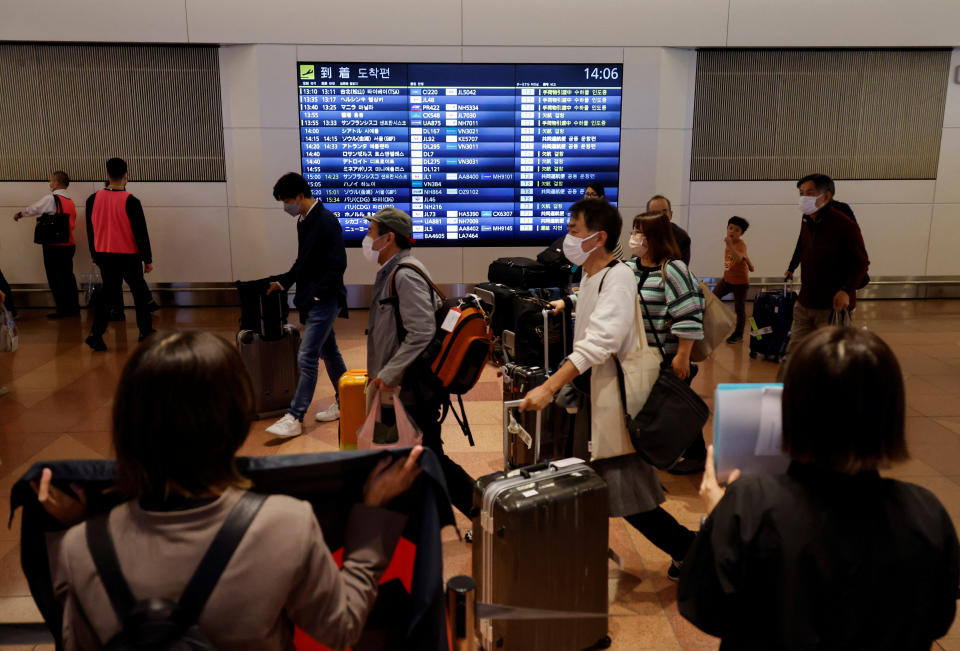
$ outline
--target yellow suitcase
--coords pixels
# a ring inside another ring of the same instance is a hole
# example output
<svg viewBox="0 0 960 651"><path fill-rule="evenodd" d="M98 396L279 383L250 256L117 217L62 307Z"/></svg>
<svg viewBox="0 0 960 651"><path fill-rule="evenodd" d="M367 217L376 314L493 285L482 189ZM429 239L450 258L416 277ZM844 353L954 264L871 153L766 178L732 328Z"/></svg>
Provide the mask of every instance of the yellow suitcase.
<svg viewBox="0 0 960 651"><path fill-rule="evenodd" d="M339 446L341 450L357 450L357 432L363 425L366 418L366 402L365 389L367 381L366 369L354 369L348 371L341 376L338 383L340 412L339 427Z"/></svg>

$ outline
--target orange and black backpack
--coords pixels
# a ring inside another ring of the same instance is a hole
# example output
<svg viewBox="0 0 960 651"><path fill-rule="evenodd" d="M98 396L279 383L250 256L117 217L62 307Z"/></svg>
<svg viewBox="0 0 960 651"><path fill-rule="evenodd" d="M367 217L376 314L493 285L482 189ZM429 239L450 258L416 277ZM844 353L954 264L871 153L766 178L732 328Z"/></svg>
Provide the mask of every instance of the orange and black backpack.
<svg viewBox="0 0 960 651"><path fill-rule="evenodd" d="M473 441L463 408L462 394L473 389L493 351L493 339L488 317L481 305L478 297L471 295L449 298L433 283L421 268L412 264L400 263L391 275L389 297L383 301L393 303L399 341L403 342L407 333L403 326L396 294L396 273L403 268L410 269L422 277L440 300L440 307L435 310L437 328L434 337L418 358L418 369L426 372L428 383L434 391L447 395L443 415L445 416L450 405L449 394L457 395L463 417L451 410L473 445Z"/></svg>

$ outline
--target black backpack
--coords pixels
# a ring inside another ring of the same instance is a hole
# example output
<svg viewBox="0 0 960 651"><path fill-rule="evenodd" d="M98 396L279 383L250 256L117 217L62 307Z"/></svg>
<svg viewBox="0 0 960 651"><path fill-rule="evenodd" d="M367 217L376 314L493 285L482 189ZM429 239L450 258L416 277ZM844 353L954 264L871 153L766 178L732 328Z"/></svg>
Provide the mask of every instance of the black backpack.
<svg viewBox="0 0 960 651"><path fill-rule="evenodd" d="M121 631L107 642L103 648L109 650L145 649L160 651L201 651L215 648L197 626L197 622L209 597L242 538L267 496L247 491L239 500L221 527L183 592L179 601L175 603L161 598L135 599L120 569L113 540L108 528L108 513L87 521L86 540L98 573L121 625Z"/></svg>

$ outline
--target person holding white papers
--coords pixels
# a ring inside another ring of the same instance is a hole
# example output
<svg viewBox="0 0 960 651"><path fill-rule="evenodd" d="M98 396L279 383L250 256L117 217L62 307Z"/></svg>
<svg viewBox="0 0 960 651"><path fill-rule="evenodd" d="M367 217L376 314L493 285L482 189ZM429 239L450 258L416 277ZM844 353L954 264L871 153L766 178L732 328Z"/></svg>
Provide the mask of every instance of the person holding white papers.
<svg viewBox="0 0 960 651"><path fill-rule="evenodd" d="M960 570L958 541L950 516L934 495L923 487L879 476L878 470L906 458L904 385L900 369L892 350L877 336L864 330L825 327L809 336L797 349L787 369L782 400L782 450L792 458L787 473L738 478L735 471L726 492L715 480L712 446L700 491L709 513L682 568L678 592L679 612L705 632L722 638L721 649L930 649L932 642L947 633L955 616Z"/></svg>

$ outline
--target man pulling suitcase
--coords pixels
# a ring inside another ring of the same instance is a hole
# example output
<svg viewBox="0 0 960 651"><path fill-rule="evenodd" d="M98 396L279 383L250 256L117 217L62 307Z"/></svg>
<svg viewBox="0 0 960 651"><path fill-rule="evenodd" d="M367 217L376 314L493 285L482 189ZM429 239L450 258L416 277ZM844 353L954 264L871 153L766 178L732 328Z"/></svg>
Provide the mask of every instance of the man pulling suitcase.
<svg viewBox="0 0 960 651"><path fill-rule="evenodd" d="M296 392L287 413L265 430L270 434L286 438L297 436L303 432L303 419L313 399L318 376L318 360L322 357L331 381L336 389L340 376L347 371L335 340L333 327L336 316L347 318L346 290L343 281L346 259L342 230L337 218L318 201L313 198L309 184L301 175L291 172L281 177L274 186L273 196L283 203L284 212L297 218L298 250L297 259L287 273L272 277L267 293L288 289L296 282L294 305L299 311L304 330L298 356L300 375ZM316 416L318 420L335 420L340 416L337 402Z"/></svg>

